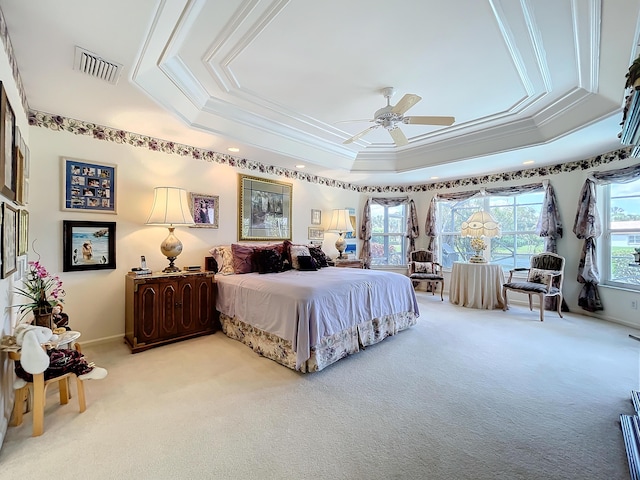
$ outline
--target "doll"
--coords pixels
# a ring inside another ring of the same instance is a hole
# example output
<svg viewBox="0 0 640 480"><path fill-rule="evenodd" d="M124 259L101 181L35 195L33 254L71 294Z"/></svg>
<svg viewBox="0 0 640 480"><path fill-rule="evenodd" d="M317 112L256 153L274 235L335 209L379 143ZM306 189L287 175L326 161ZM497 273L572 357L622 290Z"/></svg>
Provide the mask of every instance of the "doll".
<svg viewBox="0 0 640 480"><path fill-rule="evenodd" d="M53 307L52 312L52 320L56 328L63 328L68 331L72 329L68 325L69 322L68 315L63 312L63 304L59 303Z"/></svg>

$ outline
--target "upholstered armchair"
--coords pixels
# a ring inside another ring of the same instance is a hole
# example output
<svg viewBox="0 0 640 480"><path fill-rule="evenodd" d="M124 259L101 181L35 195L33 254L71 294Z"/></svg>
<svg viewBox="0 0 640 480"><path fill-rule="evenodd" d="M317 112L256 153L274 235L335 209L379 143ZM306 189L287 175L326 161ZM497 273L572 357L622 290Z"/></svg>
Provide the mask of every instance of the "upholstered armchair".
<svg viewBox="0 0 640 480"><path fill-rule="evenodd" d="M408 273L414 288L422 282L426 282L428 291L429 289L434 295L438 282L440 285L440 292L441 300L443 300L444 277L442 275L442 268L440 264L433 261L433 252L426 250L415 250L410 253L410 260Z"/></svg>
<svg viewBox="0 0 640 480"><path fill-rule="evenodd" d="M536 294L539 298L540 321L544 320L545 299L551 297L556 297L557 311L558 315L562 318L561 308L562 304L562 289L565 261L564 257L558 255L550 252L545 252L531 257L530 268L518 268L510 270L509 277L507 283L503 284L504 310L508 309L507 291L511 290L517 292L527 294L529 298L529 307L532 312L532 296ZM527 272L527 276L526 280L520 281L513 281L513 276L514 272Z"/></svg>

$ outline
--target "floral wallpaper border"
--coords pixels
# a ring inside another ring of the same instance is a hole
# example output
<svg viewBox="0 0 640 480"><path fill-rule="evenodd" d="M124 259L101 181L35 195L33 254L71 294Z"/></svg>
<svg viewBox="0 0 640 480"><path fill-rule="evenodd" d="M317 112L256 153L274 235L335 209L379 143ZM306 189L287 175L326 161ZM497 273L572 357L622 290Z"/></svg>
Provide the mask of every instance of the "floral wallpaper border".
<svg viewBox="0 0 640 480"><path fill-rule="evenodd" d="M15 56L13 51L13 47L11 43L4 15L0 9L0 39L2 42L12 70L12 74L17 86L17 87L25 113L29 111L28 103L25 90L22 81Z"/></svg>
<svg viewBox="0 0 640 480"><path fill-rule="evenodd" d="M627 147L583 160L547 166L501 173L419 185L395 186L362 186L285 168L264 164L235 156L142 135L65 117L31 110L29 114L29 125L82 135L91 136L98 140L104 140L171 154L176 154L199 160L223 164L255 172L269 174L316 184L364 193L413 193L506 181L530 178L539 176L544 177L565 172L590 169L602 165L625 159L630 156L631 147Z"/></svg>

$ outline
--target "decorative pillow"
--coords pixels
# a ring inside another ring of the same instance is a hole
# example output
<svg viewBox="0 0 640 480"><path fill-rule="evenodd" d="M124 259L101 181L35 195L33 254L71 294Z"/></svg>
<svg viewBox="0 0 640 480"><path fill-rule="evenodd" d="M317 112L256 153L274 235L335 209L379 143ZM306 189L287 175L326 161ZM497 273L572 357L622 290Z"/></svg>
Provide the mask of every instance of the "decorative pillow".
<svg viewBox="0 0 640 480"><path fill-rule="evenodd" d="M308 248L311 256L315 262L318 268L326 267L330 265L328 265L329 259L323 251L322 251L321 247L315 246L309 246Z"/></svg>
<svg viewBox="0 0 640 480"><path fill-rule="evenodd" d="M298 262L298 270L303 271L316 271L317 267L316 263L312 256L300 255L296 257Z"/></svg>
<svg viewBox="0 0 640 480"><path fill-rule="evenodd" d="M528 275L527 281L535 283L546 283L547 275L550 271L546 270L531 268Z"/></svg>
<svg viewBox="0 0 640 480"><path fill-rule="evenodd" d="M231 246L217 246L209 250L209 253L213 256L216 261L218 265L218 273L222 275L227 275L234 274L233 257Z"/></svg>
<svg viewBox="0 0 640 480"><path fill-rule="evenodd" d="M283 262L281 254L275 249L262 248L255 251L254 258L258 273L262 274L282 272L283 268Z"/></svg>
<svg viewBox="0 0 640 480"><path fill-rule="evenodd" d="M240 274L251 273L253 270L253 262L254 246L238 244L232 244L231 246L233 257L233 266L235 274Z"/></svg>
<svg viewBox="0 0 640 480"><path fill-rule="evenodd" d="M414 262L414 273L433 273L433 266L432 262Z"/></svg>
<svg viewBox="0 0 640 480"><path fill-rule="evenodd" d="M298 256L310 256L310 253L308 247L303 245L293 245L293 243L290 247L291 266L295 269L300 270L299 260L298 262Z"/></svg>

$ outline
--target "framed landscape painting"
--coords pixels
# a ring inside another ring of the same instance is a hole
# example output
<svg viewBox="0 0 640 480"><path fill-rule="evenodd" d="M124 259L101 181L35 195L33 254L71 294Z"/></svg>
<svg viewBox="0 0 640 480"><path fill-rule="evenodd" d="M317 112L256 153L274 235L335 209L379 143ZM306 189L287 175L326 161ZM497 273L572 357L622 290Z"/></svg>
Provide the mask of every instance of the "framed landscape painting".
<svg viewBox="0 0 640 480"><path fill-rule="evenodd" d="M238 236L240 241L247 240L291 240L292 224L291 220L292 204L292 184L244 175L239 175L239 190L238 209L239 213L238 226Z"/></svg>
<svg viewBox="0 0 640 480"><path fill-rule="evenodd" d="M116 181L117 167L113 165L97 163L63 157L61 160L62 166L63 189L62 210L83 211L97 213L117 213L116 206Z"/></svg>

